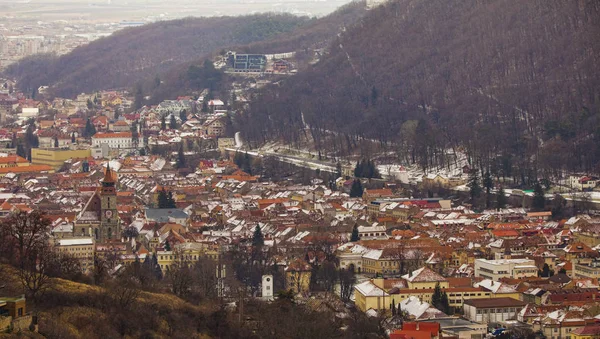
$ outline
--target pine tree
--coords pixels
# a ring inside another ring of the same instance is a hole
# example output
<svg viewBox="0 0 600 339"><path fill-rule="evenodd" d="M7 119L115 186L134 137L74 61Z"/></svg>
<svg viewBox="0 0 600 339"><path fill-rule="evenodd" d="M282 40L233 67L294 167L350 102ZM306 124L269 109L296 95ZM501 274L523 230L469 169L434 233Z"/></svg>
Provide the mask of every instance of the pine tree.
<svg viewBox="0 0 600 339"><path fill-rule="evenodd" d="M450 308L449 299L447 294L446 291L443 291L441 298L441 305L442 309L441 309L444 313L449 314L450 312Z"/></svg>
<svg viewBox="0 0 600 339"><path fill-rule="evenodd" d="M264 244L264 237L261 230L259 226L257 225L255 228L255 229L252 240L252 246L257 247L262 247Z"/></svg>
<svg viewBox="0 0 600 339"><path fill-rule="evenodd" d="M354 176L358 178L363 176L363 161L362 159L357 162L357 163L354 170Z"/></svg>
<svg viewBox="0 0 600 339"><path fill-rule="evenodd" d="M161 118L161 130L164 131L166 130L166 117L163 115Z"/></svg>
<svg viewBox="0 0 600 339"><path fill-rule="evenodd" d="M544 210L545 206L545 194L543 189L540 183L538 182L537 181L534 187L534 195L532 204L532 208L535 210L539 211Z"/></svg>
<svg viewBox="0 0 600 339"><path fill-rule="evenodd" d="M503 187L501 186L497 194L496 205L496 207L498 210L506 208L507 200Z"/></svg>
<svg viewBox="0 0 600 339"><path fill-rule="evenodd" d="M136 87L135 93L134 96L134 110L139 110L143 105L144 96L143 93L143 89L140 83Z"/></svg>
<svg viewBox="0 0 600 339"><path fill-rule="evenodd" d="M181 122L182 122L182 124L186 122L187 120L187 112L185 109L179 112L181 113L179 114Z"/></svg>
<svg viewBox="0 0 600 339"><path fill-rule="evenodd" d="M186 166L186 161L183 149L183 143L181 143L179 148L178 153L177 159L176 166L178 169L185 168Z"/></svg>
<svg viewBox="0 0 600 339"><path fill-rule="evenodd" d="M171 251L171 247L169 242L168 239L165 241L164 250L167 251Z"/></svg>
<svg viewBox="0 0 600 339"><path fill-rule="evenodd" d="M473 170L469 178L469 182L467 184L470 190L471 203L473 203L474 204L476 199L480 196L481 192L481 187L479 183L478 171L474 170Z"/></svg>
<svg viewBox="0 0 600 339"><path fill-rule="evenodd" d="M158 208L167 208L168 203L167 198L167 194L165 188L163 187L158 193L157 202L158 204Z"/></svg>
<svg viewBox="0 0 600 339"><path fill-rule="evenodd" d="M486 191L486 208L490 208L491 204L491 190L493 187L493 181L489 171L486 171L486 172L483 179L483 185Z"/></svg>
<svg viewBox="0 0 600 339"><path fill-rule="evenodd" d="M175 115L173 114L171 114L170 119L170 129L172 129L174 130L178 128L178 127Z"/></svg>
<svg viewBox="0 0 600 339"><path fill-rule="evenodd" d="M16 149L16 154L21 157L23 158L27 158L27 152L26 152L24 147L23 147L22 143L18 143Z"/></svg>
<svg viewBox="0 0 600 339"><path fill-rule="evenodd" d="M162 280L163 276L163 275L162 271L158 262L157 256L155 253L152 257L152 264L154 275L157 280Z"/></svg>
<svg viewBox="0 0 600 339"><path fill-rule="evenodd" d="M74 143L76 142L75 132L72 132L71 137L71 142Z"/></svg>
<svg viewBox="0 0 600 339"><path fill-rule="evenodd" d="M432 295L432 303L433 307L438 308L436 309L442 310L442 293L441 288L439 282L435 285L434 291Z"/></svg>
<svg viewBox="0 0 600 339"><path fill-rule="evenodd" d="M166 208L176 208L176 203L174 198L173 195L172 191L169 190L167 193L166 204Z"/></svg>
<svg viewBox="0 0 600 339"><path fill-rule="evenodd" d="M360 180L356 179L353 182L350 193L350 197L362 197L363 193L363 188L361 183Z"/></svg>
<svg viewBox="0 0 600 339"><path fill-rule="evenodd" d="M59 141L57 136L55 136L54 139L54 147L57 148L59 147Z"/></svg>
<svg viewBox="0 0 600 339"><path fill-rule="evenodd" d="M350 240L351 242L355 242L359 241L359 237L358 226L359 225L355 224L352 231Z"/></svg>

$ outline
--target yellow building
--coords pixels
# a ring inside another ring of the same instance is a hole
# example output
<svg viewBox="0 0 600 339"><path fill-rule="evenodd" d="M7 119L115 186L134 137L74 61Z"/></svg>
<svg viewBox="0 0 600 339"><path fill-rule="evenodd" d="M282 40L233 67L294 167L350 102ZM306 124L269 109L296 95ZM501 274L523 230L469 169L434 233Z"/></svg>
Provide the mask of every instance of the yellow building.
<svg viewBox="0 0 600 339"><path fill-rule="evenodd" d="M295 293L302 293L310 291L310 285L311 273L312 269L310 265L301 259L297 259L292 261L285 270L285 275L286 289L294 292Z"/></svg>
<svg viewBox="0 0 600 339"><path fill-rule="evenodd" d="M57 241L56 249L60 253L66 254L80 261L81 267L84 273L90 272L93 268L94 262L94 253L95 247L94 242L92 238L72 238L64 239L64 238Z"/></svg>
<svg viewBox="0 0 600 339"><path fill-rule="evenodd" d="M48 149L32 148L31 151L31 158L33 164L42 165L47 165L52 167L56 170L63 166L64 162L67 160L75 158L87 158L91 156L91 149L81 150L72 150L52 149Z"/></svg>
<svg viewBox="0 0 600 339"><path fill-rule="evenodd" d="M448 288L449 284L447 279L437 273L426 267L422 267L401 277L406 281L407 288L412 289L434 289L438 283L442 289Z"/></svg>
<svg viewBox="0 0 600 339"><path fill-rule="evenodd" d="M434 288L415 289L409 288L397 288L403 282L397 279L392 280L374 279L356 285L354 290L355 302L358 309L364 312L370 309L379 310L389 310L392 303L398 304L411 296L417 297L424 302L431 303L434 292ZM479 299L486 299L500 297L510 297L516 300L520 300L518 292L509 294L503 293L495 293L482 287L458 287L444 288L443 286L442 290L447 293L450 307L456 310L462 309L464 300Z"/></svg>

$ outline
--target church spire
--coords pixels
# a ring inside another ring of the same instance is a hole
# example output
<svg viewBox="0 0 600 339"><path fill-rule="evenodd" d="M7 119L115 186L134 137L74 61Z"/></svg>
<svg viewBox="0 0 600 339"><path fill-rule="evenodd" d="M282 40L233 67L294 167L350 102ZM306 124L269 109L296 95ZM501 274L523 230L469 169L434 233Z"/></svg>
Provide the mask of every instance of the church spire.
<svg viewBox="0 0 600 339"><path fill-rule="evenodd" d="M113 176L112 171L110 168L110 163L107 163L107 165L105 175L103 181L104 184L114 184L115 182L115 180Z"/></svg>

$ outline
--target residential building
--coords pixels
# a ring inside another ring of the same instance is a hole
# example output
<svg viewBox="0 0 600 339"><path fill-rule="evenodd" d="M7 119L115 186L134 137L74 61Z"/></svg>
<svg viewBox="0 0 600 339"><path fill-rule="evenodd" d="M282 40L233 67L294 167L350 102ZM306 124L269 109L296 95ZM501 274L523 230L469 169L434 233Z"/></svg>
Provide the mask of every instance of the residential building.
<svg viewBox="0 0 600 339"><path fill-rule="evenodd" d="M475 277L481 277L497 281L501 278L514 278L533 277L537 276L538 270L534 260L528 259L501 259L499 260L475 259Z"/></svg>
<svg viewBox="0 0 600 339"><path fill-rule="evenodd" d="M302 259L298 258L293 261L286 267L285 272L285 285L287 290L291 290L295 293L304 293L309 291L310 287L310 281L311 277L312 267Z"/></svg>
<svg viewBox="0 0 600 339"><path fill-rule="evenodd" d="M131 132L115 132L101 133L99 132L92 136L92 147L101 147L102 145L106 145L112 149L129 149L134 148L134 143L133 138Z"/></svg>
<svg viewBox="0 0 600 339"><path fill-rule="evenodd" d="M66 254L80 261L81 267L84 273L90 272L93 270L94 262L94 253L95 247L94 240L89 237L84 238L65 238L57 240L56 248L59 253Z"/></svg>
<svg viewBox="0 0 600 339"><path fill-rule="evenodd" d="M489 299L478 299L466 300L463 307L464 315L468 320L474 321L479 323L502 322L509 320L516 319L517 315L526 304L525 302L510 298L491 298Z"/></svg>
<svg viewBox="0 0 600 339"><path fill-rule="evenodd" d="M591 278L596 279L600 278L600 260L596 259L589 263L573 263L573 278Z"/></svg>

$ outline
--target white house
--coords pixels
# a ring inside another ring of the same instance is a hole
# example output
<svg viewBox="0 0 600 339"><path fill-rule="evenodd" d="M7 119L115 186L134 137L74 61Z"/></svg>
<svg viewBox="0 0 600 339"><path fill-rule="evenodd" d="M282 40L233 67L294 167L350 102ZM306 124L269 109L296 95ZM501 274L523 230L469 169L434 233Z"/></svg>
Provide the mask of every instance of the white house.
<svg viewBox="0 0 600 339"><path fill-rule="evenodd" d="M130 149L134 147L133 139L131 132L116 132L112 133L96 133L92 138L92 148L100 147L104 144L108 146L112 149Z"/></svg>
<svg viewBox="0 0 600 339"><path fill-rule="evenodd" d="M579 190L581 190L592 189L596 187L599 181L598 178L589 176L582 176L570 175L568 181L568 185L573 188Z"/></svg>
<svg viewBox="0 0 600 339"><path fill-rule="evenodd" d="M498 260L476 259L475 262L475 276L497 281L501 278L507 277L514 278L533 277L537 276L538 270L534 260L528 259L504 259Z"/></svg>
<svg viewBox="0 0 600 339"><path fill-rule="evenodd" d="M480 323L502 322L507 320L516 319L517 315L526 304L525 302L516 299L506 297L506 298L473 299L465 300L463 306L464 316L469 320Z"/></svg>

